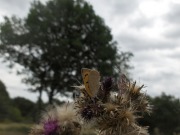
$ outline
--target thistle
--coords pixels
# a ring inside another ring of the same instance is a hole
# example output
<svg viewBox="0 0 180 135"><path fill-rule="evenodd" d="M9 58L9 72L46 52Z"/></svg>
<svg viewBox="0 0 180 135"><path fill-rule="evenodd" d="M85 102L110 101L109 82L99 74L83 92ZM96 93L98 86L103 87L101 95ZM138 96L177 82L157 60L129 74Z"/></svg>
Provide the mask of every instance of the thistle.
<svg viewBox="0 0 180 135"><path fill-rule="evenodd" d="M146 128L141 126L137 123L137 119L142 117L139 112L150 112L150 106L145 94L141 91L144 88L142 84L142 86L136 86L136 82L132 83L127 79L125 75L121 75L119 80L117 83L113 82L111 77L107 78L103 81L99 82L100 86L98 91L96 97L86 96L87 94L85 86L82 91L81 89L83 96L76 100L75 105L76 103L77 114L81 113L80 114L80 116L87 122L91 123L92 127L96 127L99 131L99 134L108 135L136 135L140 134L143 135L147 135L148 133ZM114 90L118 91L118 94L114 94L110 92ZM90 84L89 80L86 81ZM89 89L93 91L93 89L87 88Z"/></svg>
<svg viewBox="0 0 180 135"><path fill-rule="evenodd" d="M81 93L79 97L76 100L74 104L66 105L60 107L56 106L53 108L51 107L47 109L47 112L43 113L39 124L35 125L32 129L30 135L80 135L81 129L85 127L88 123L95 130L99 132L99 135L148 135L147 128L143 127L138 124L137 119L143 118L143 113L150 113L152 107L150 106L146 96L142 91L144 85L140 86L136 86L136 82L131 83L125 75L121 75L119 80L116 84L110 76L101 82L100 82L100 76L98 71L94 70L87 69L83 69L83 74L85 85L77 86L75 88L79 89ZM117 93L112 93L112 91L117 91Z"/></svg>
<svg viewBox="0 0 180 135"><path fill-rule="evenodd" d="M75 112L74 107L72 104L67 104L67 105L51 107L48 107L47 110L43 113L41 118L39 124L37 124L33 126L29 135L79 135L81 130L81 126L80 121L79 122Z"/></svg>

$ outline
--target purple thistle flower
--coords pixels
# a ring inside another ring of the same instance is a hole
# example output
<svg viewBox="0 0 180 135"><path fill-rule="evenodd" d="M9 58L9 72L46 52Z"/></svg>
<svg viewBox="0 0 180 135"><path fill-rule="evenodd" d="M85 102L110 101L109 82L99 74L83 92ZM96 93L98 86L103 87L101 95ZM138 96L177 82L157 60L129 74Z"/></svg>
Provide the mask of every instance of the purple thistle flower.
<svg viewBox="0 0 180 135"><path fill-rule="evenodd" d="M111 89L112 85L113 82L111 77L106 78L103 82L103 88L105 91L109 91Z"/></svg>
<svg viewBox="0 0 180 135"><path fill-rule="evenodd" d="M102 83L102 85L101 89L100 89L98 94L98 98L102 100L102 102L107 102L108 98L109 100L110 93L113 83L113 81L111 77L107 77Z"/></svg>
<svg viewBox="0 0 180 135"><path fill-rule="evenodd" d="M58 128L58 124L57 120L49 120L46 122L44 122L44 135L55 135Z"/></svg>

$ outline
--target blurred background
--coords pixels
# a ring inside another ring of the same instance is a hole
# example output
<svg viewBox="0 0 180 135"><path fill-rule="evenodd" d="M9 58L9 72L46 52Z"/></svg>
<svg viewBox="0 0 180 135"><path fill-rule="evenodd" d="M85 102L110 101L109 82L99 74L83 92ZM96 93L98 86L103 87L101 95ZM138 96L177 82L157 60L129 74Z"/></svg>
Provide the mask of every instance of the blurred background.
<svg viewBox="0 0 180 135"><path fill-rule="evenodd" d="M0 84L0 135L26 135L33 123L38 121L39 114L48 104L61 104L68 101L73 101L73 95L74 89L70 86L82 84L81 72L81 68L96 68L100 73L102 78L109 76L116 78L121 74L125 74L133 81L140 85L144 84L146 86L144 90L146 92L153 107L153 113L139 120L139 123L145 126L149 126L149 132L153 135L176 135L180 134L180 47L180 0L111 0L107 1L101 0L44 0L37 1L29 0L0 0Z"/></svg>

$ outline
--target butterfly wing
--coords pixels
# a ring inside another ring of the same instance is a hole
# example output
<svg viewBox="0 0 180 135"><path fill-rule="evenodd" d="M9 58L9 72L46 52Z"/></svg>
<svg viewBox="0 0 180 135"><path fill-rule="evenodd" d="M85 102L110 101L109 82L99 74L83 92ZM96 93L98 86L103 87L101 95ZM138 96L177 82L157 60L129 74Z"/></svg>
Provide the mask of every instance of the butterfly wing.
<svg viewBox="0 0 180 135"><path fill-rule="evenodd" d="M92 95L89 87L89 75L91 70L86 68L83 68L81 71L82 76L84 85L85 87L86 92L90 95Z"/></svg>
<svg viewBox="0 0 180 135"><path fill-rule="evenodd" d="M89 86L91 93L90 91L91 95L89 96L94 97L96 96L100 86L100 73L99 72L95 70L91 70L89 76Z"/></svg>
<svg viewBox="0 0 180 135"><path fill-rule="evenodd" d="M81 71L82 77L83 77L83 81L85 86L85 89L89 96L94 97L97 93L99 89L100 85L100 75L98 71L85 68L84 67Z"/></svg>

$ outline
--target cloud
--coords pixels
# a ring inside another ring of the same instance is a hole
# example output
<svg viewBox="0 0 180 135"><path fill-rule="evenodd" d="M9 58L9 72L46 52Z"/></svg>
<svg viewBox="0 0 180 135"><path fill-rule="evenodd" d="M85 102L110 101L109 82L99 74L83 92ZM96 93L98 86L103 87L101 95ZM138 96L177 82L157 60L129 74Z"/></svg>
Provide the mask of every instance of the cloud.
<svg viewBox="0 0 180 135"><path fill-rule="evenodd" d="M177 23L179 24L180 22L180 4L177 4L171 3L170 7L170 11L168 13L165 17L165 18L168 22L172 24Z"/></svg>
<svg viewBox="0 0 180 135"><path fill-rule="evenodd" d="M153 23L154 23L154 19L147 18L147 17L141 14L137 15L137 16L138 17L130 19L129 23L129 27L134 27L132 28L140 29L144 27L152 27Z"/></svg>
<svg viewBox="0 0 180 135"><path fill-rule="evenodd" d="M15 15L19 17L25 17L23 16L27 15L27 13L30 7L30 1L32 0L0 0L0 21L4 20L3 19L3 16L7 16L9 17L13 15Z"/></svg>
<svg viewBox="0 0 180 135"><path fill-rule="evenodd" d="M170 38L174 40L178 40L180 36L180 25L179 27L180 19L180 4L175 3L171 3L169 7L170 9L168 13L163 17L166 22L166 28L164 34L164 35L166 38Z"/></svg>
<svg viewBox="0 0 180 135"><path fill-rule="evenodd" d="M125 46L123 47L127 49L125 50L129 50L135 52L135 53L138 52L145 50L153 50L162 49L160 50L165 49L172 49L177 47L178 45L178 43L173 43L171 42L173 41L159 38L153 38L146 36L143 32L142 34L139 30L139 32L129 31L127 29L127 32L123 32L118 35L118 37L116 37L117 40L120 45L121 46Z"/></svg>
<svg viewBox="0 0 180 135"><path fill-rule="evenodd" d="M99 1L93 0L87 0L89 3L93 5L93 8L99 13L100 11L102 15L102 10L108 10L109 14L111 14L113 16L118 14L119 15L124 15L122 16L129 14L130 14L135 11L138 7L139 3L139 0L115 0L113 1L109 0L111 1L97 0Z"/></svg>
<svg viewBox="0 0 180 135"><path fill-rule="evenodd" d="M168 12L168 9L166 12L150 17L147 16L140 11L138 8L133 15L129 15L128 17L124 16L125 17L124 21L120 27L116 33L115 39L116 39L121 47L126 50L134 52L134 57L131 62L134 68L131 72L132 77L141 84L145 84L147 93L153 96L159 95L163 92L174 95L177 97L180 97L180 93L179 91L180 87L179 83L180 79L180 70L179 72L180 64L179 60L180 56L180 48L179 46L180 40L176 39L176 40L166 37L171 35L167 32L172 31L173 33L172 25L176 31L179 32L178 26L176 24L172 24L163 17L166 16ZM120 17L119 19L115 18L120 22Z"/></svg>
<svg viewBox="0 0 180 135"><path fill-rule="evenodd" d="M179 88L180 90L179 80L180 82L180 70L179 72L180 64L179 59L174 59L174 58L170 56L174 53L179 52L174 50L179 50L180 48L175 48L171 50L170 49L158 50L145 50L135 54L135 58L134 56L133 61L134 69L131 71L131 75L132 73L134 79L142 84L145 84L146 88L148 94L153 95L153 96L161 94L162 92L166 92L167 94L176 95L176 98L180 96Z"/></svg>
<svg viewBox="0 0 180 135"><path fill-rule="evenodd" d="M164 33L164 36L167 38L172 38L174 40L179 39L180 35L180 26L175 24L176 25L171 26L167 29L166 30Z"/></svg>
<svg viewBox="0 0 180 135"><path fill-rule="evenodd" d="M117 0L115 1L109 1L109 4L113 7L112 9L112 13L115 14L121 15L125 16L132 13L136 11L139 5L139 0Z"/></svg>
<svg viewBox="0 0 180 135"><path fill-rule="evenodd" d="M169 6L170 1L166 0L166 1L161 0L157 1L148 1L147 3L141 0L137 1L133 1L132 3L128 0L126 4L125 0L109 1L104 2L91 0L91 2L95 8L95 10L101 17L105 18L106 23L112 30L113 36L114 34L114 39L118 42L119 48L124 50L133 52L134 56L131 62L134 68L131 72L132 77L140 84L145 84L146 88L143 90L147 90L147 93L153 96L161 95L162 91L180 98L180 93L179 91L180 87L179 83L180 79L180 72L179 70L180 66L179 57L180 59L179 41L167 37L163 34L170 34L166 30L173 30L171 26L171 22L169 22L164 18L169 12L173 10ZM176 31L178 27L173 25ZM149 9L149 3L152 6ZM159 11L163 8L163 12Z"/></svg>

